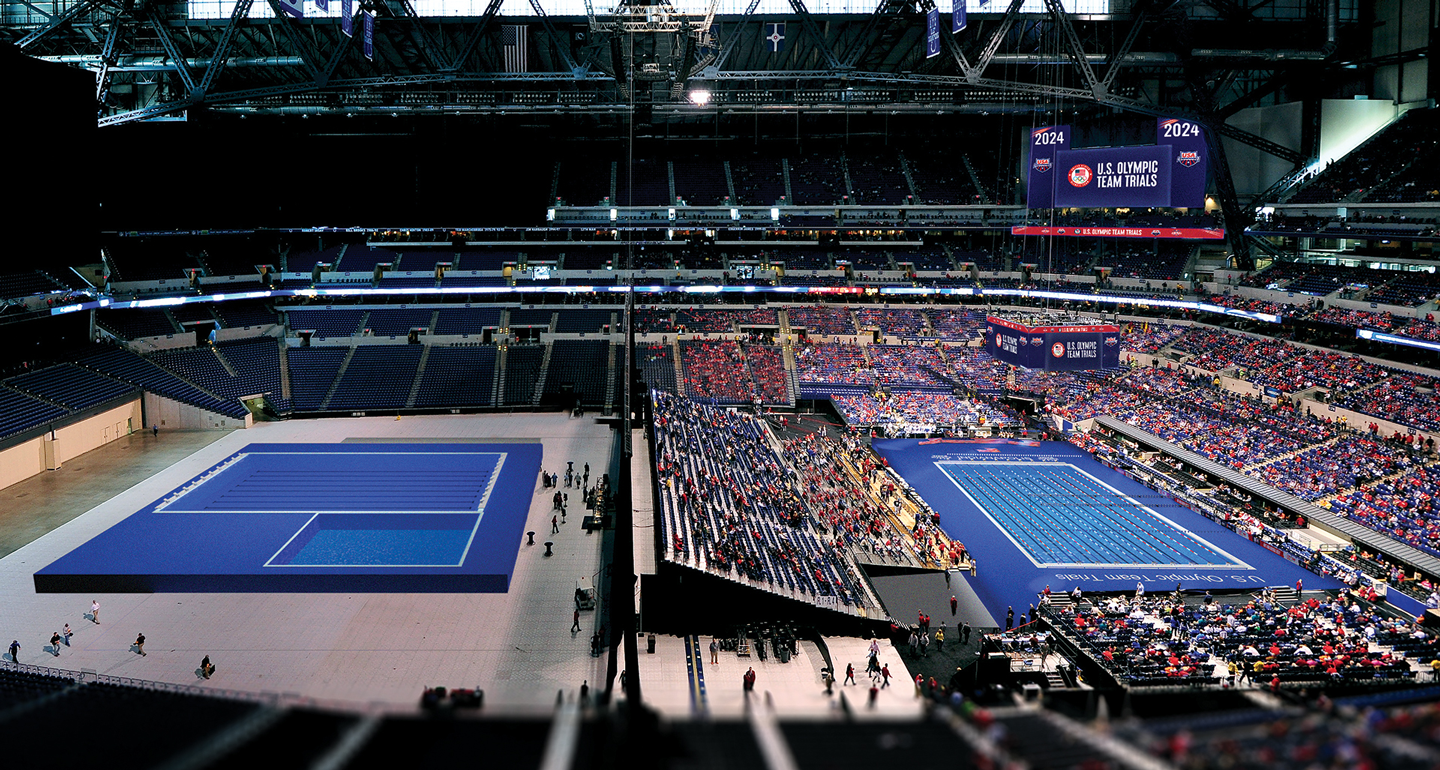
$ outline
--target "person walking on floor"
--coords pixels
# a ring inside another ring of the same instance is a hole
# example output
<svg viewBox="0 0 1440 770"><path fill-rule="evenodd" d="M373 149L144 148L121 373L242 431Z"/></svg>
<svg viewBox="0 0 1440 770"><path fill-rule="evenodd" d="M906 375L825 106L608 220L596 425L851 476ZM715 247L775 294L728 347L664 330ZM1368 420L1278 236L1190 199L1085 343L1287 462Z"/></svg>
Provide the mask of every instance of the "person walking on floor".
<svg viewBox="0 0 1440 770"><path fill-rule="evenodd" d="M972 630L968 621L963 624L961 631L962 634L961 643L967 645L970 639Z"/></svg>
<svg viewBox="0 0 1440 770"><path fill-rule="evenodd" d="M60 653L59 649L61 640L60 632L53 632L50 641L54 656L58 657Z"/></svg>
<svg viewBox="0 0 1440 770"><path fill-rule="evenodd" d="M872 683L872 685L869 691L867 706L871 711L875 709L878 696L879 688Z"/></svg>
<svg viewBox="0 0 1440 770"><path fill-rule="evenodd" d="M552 534L558 533L559 529L558 516L552 516Z"/></svg>
<svg viewBox="0 0 1440 770"><path fill-rule="evenodd" d="M100 606L97 600L92 600L91 611L91 615L92 621L96 624L100 623L98 616Z"/></svg>
<svg viewBox="0 0 1440 770"><path fill-rule="evenodd" d="M881 667L880 673L883 680L882 689L889 686L889 681L891 674L887 664Z"/></svg>
<svg viewBox="0 0 1440 770"><path fill-rule="evenodd" d="M842 684L856 684L854 673L853 663L847 663L846 675Z"/></svg>
<svg viewBox="0 0 1440 770"><path fill-rule="evenodd" d="M21 647L17 640L12 640L12 642L9 646L9 650L11 661L18 664L18 652Z"/></svg>
<svg viewBox="0 0 1440 770"><path fill-rule="evenodd" d="M138 653L142 656L147 656L144 651L145 637L141 632L137 637L135 644Z"/></svg>
<svg viewBox="0 0 1440 770"><path fill-rule="evenodd" d="M935 633L935 639L937 647L937 652L943 652L945 637L944 628L943 626Z"/></svg>
<svg viewBox="0 0 1440 770"><path fill-rule="evenodd" d="M209 656L207 654L202 660L200 668L203 678L209 679L214 672L215 668L211 663Z"/></svg>
<svg viewBox="0 0 1440 770"><path fill-rule="evenodd" d="M713 638L709 645L710 657L711 663L718 665L718 642Z"/></svg>
<svg viewBox="0 0 1440 770"><path fill-rule="evenodd" d="M743 690L748 693L753 691L756 678L756 674L751 666L743 676Z"/></svg>
<svg viewBox="0 0 1440 770"><path fill-rule="evenodd" d="M570 630L572 634L581 630L579 612L578 608L574 610L573 617L573 621Z"/></svg>
<svg viewBox="0 0 1440 770"><path fill-rule="evenodd" d="M1015 616L1013 607L1008 607L1007 610L1005 630L1008 632L1013 629Z"/></svg>
<svg viewBox="0 0 1440 770"><path fill-rule="evenodd" d="M958 601L957 597L953 593L950 599L950 608L953 616L957 614Z"/></svg>
<svg viewBox="0 0 1440 770"><path fill-rule="evenodd" d="M62 635L63 641L66 647L70 647L70 639L73 633L67 622L64 627L61 633Z"/></svg>

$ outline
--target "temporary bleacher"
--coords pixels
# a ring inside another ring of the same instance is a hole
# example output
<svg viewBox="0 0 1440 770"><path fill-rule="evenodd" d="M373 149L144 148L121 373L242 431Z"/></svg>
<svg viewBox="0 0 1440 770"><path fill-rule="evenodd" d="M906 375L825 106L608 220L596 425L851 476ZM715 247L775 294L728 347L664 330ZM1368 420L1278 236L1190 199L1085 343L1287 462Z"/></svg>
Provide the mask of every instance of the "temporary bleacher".
<svg viewBox="0 0 1440 770"><path fill-rule="evenodd" d="M248 410L237 401L221 398L200 388L170 371L128 350L116 349L90 356L78 362L81 366L141 387L148 391L180 402L239 419L243 419Z"/></svg>
<svg viewBox="0 0 1440 770"><path fill-rule="evenodd" d="M136 387L70 364L63 364L8 378L5 383L13 388L64 406L73 410L83 410L135 392Z"/></svg>
<svg viewBox="0 0 1440 770"><path fill-rule="evenodd" d="M67 410L32 396L4 387L0 387L0 438L5 438L33 428L59 418L67 414Z"/></svg>

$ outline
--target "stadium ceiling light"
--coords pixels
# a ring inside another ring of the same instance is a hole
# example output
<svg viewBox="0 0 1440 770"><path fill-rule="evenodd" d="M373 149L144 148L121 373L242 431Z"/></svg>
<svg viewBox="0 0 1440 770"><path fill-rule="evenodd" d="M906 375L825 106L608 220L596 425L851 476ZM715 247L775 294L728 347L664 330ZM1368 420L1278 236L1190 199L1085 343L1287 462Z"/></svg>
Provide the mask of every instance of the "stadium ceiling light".
<svg viewBox="0 0 1440 770"><path fill-rule="evenodd" d="M712 94L709 90L698 88L689 92L688 97L692 104L699 106L705 106L710 102Z"/></svg>

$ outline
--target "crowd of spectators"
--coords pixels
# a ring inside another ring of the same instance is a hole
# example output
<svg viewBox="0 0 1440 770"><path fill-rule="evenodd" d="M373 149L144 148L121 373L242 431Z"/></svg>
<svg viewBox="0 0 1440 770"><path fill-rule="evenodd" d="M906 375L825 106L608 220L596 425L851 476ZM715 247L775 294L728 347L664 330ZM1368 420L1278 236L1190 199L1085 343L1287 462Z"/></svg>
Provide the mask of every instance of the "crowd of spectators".
<svg viewBox="0 0 1440 770"><path fill-rule="evenodd" d="M898 391L888 393L845 395L834 395L831 400L848 425L865 427L894 425L979 426L1014 426L1023 423L1022 418L1010 408L984 400L966 398L950 394L909 391Z"/></svg>
<svg viewBox="0 0 1440 770"><path fill-rule="evenodd" d="M952 378L941 348L937 347L913 345L900 346L882 345L872 345L868 348L877 383L882 386L897 387L915 387L952 386Z"/></svg>
<svg viewBox="0 0 1440 770"><path fill-rule="evenodd" d="M1392 371L1389 376L1378 384L1365 390L1346 394L1335 401L1338 406L1369 414L1402 424L1426 430L1440 430L1440 380L1426 376Z"/></svg>
<svg viewBox="0 0 1440 770"><path fill-rule="evenodd" d="M681 359L685 392L694 398L732 404L753 402L754 383L741 359L739 343L731 341L683 341L681 345Z"/></svg>
<svg viewBox="0 0 1440 770"><path fill-rule="evenodd" d="M783 355L779 348L771 346L755 344L744 344L743 352L753 384L753 398L767 404L788 404L790 400Z"/></svg>
<svg viewBox="0 0 1440 770"><path fill-rule="evenodd" d="M1285 605L1265 591L1243 604L1224 604L1209 598L1196 605L1167 594L1110 598L1098 604L1070 605L1062 609L1042 608L1059 628L1118 678L1131 685L1250 682L1275 687L1306 683L1389 680L1400 682L1414 679L1416 671L1406 658L1417 640L1428 650L1417 655L1427 662L1436 656L1436 638L1415 624L1382 615L1344 591L1334 597L1310 597Z"/></svg>
<svg viewBox="0 0 1440 770"><path fill-rule="evenodd" d="M828 600L851 607L866 602L866 593L852 563L815 514L817 502L801 482L799 474L776 450L762 421L750 415L657 391L653 392L656 473L661 508L658 512L666 558L816 601Z"/></svg>
<svg viewBox="0 0 1440 770"><path fill-rule="evenodd" d="M1418 465L1397 477L1345 492L1328 503L1330 510L1382 533L1440 556L1440 519L1437 515L1435 496L1440 487L1440 467Z"/></svg>
<svg viewBox="0 0 1440 770"><path fill-rule="evenodd" d="M860 346L834 343L797 344L794 355L797 375L800 382L870 386L875 384L875 373L866 360L864 350Z"/></svg>
<svg viewBox="0 0 1440 770"><path fill-rule="evenodd" d="M853 335L857 333L848 306L795 306L789 308L787 312L791 329L804 328L809 334L824 335Z"/></svg>

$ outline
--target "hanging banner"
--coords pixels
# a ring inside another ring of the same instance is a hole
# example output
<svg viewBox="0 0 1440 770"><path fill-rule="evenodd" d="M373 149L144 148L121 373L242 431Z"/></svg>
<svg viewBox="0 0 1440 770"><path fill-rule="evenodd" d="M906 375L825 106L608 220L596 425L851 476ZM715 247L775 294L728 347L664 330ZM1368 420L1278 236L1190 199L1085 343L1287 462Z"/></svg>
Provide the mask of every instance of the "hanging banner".
<svg viewBox="0 0 1440 770"><path fill-rule="evenodd" d="M1174 162L1174 151L1170 145L1159 145L1056 151L1055 158L1053 205L1059 207L1105 208L1126 207L1171 207L1171 173Z"/></svg>
<svg viewBox="0 0 1440 770"><path fill-rule="evenodd" d="M965 29L968 23L966 12L966 0L954 0L952 14L952 33L957 33Z"/></svg>
<svg viewBox="0 0 1440 770"><path fill-rule="evenodd" d="M362 15L362 20L363 30L362 35L364 56L369 60L373 61L373 49L374 13L366 11Z"/></svg>
<svg viewBox="0 0 1440 770"><path fill-rule="evenodd" d="M1038 127L1031 132L1030 151L1030 164L1027 187L1027 208L1052 208L1054 204L1055 155L1057 151L1069 150L1071 134L1069 125Z"/></svg>
<svg viewBox="0 0 1440 770"><path fill-rule="evenodd" d="M927 14L926 57L931 58L938 56L940 49L939 14L938 8L932 7Z"/></svg>
<svg viewBox="0 0 1440 770"><path fill-rule="evenodd" d="M1171 205L1175 207L1203 208L1205 204L1205 190L1207 175L1207 159L1208 150L1204 128L1193 121L1170 118L1157 118L1157 144L1170 145L1174 150L1171 160Z"/></svg>
<svg viewBox="0 0 1440 770"><path fill-rule="evenodd" d="M340 0L341 6L341 30L344 35L348 37L353 37L352 4L352 0Z"/></svg>
<svg viewBox="0 0 1440 770"><path fill-rule="evenodd" d="M294 18L304 18L303 7L303 0L278 0L279 9L284 13Z"/></svg>

